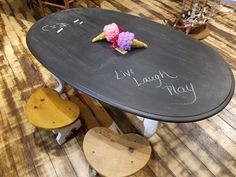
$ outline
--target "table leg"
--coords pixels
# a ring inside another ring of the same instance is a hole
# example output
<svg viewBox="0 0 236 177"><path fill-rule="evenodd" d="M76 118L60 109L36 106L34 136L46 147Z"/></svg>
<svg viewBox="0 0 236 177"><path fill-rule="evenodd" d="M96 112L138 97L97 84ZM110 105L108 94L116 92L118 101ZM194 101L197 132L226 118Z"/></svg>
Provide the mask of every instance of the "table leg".
<svg viewBox="0 0 236 177"><path fill-rule="evenodd" d="M68 126L61 128L53 130L52 130L55 135L56 133L56 140L60 146L61 145L66 141L66 138L70 136L73 132L73 130L78 130L81 126L82 125L80 119L77 119L75 122Z"/></svg>
<svg viewBox="0 0 236 177"><path fill-rule="evenodd" d="M144 118L145 117L136 116L138 119L142 121L144 126L144 130L143 135L146 137L150 137L155 134L161 123L162 122L150 119Z"/></svg>
<svg viewBox="0 0 236 177"><path fill-rule="evenodd" d="M53 74L51 73L55 80L57 81L58 85L54 90L55 90L60 94L63 92L64 88L64 84L66 83L59 78Z"/></svg>

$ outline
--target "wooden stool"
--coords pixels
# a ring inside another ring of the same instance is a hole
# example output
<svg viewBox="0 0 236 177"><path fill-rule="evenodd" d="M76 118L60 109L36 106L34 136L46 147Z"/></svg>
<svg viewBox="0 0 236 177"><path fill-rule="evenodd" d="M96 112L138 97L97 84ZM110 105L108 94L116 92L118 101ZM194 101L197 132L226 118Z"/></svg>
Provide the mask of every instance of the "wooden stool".
<svg viewBox="0 0 236 177"><path fill-rule="evenodd" d="M101 0L85 0L87 7L92 7L92 4L95 4L96 6L101 7ZM92 1L92 2L91 3L91 1Z"/></svg>
<svg viewBox="0 0 236 177"><path fill-rule="evenodd" d="M63 6L62 4L58 4L55 2L56 3L51 2L48 0L38 0L39 5L42 17L43 16L45 16L45 12L44 7L46 5L56 7L61 9L65 9L70 7L70 4L74 2L74 0L60 0L63 1Z"/></svg>
<svg viewBox="0 0 236 177"><path fill-rule="evenodd" d="M25 112L28 119L33 125L37 127L51 130L57 134L56 141L57 139L58 144L62 144L66 141L66 137L68 137L72 132L72 130L77 129L81 126L81 122L78 118L80 111L79 107L73 102L61 99L59 95L56 91L49 88L41 88L31 95L31 96L27 102L25 109Z"/></svg>
<svg viewBox="0 0 236 177"><path fill-rule="evenodd" d="M110 177L122 177L131 175L135 173L141 169L146 165L150 158L151 152L151 147L148 141L143 137L137 134L126 134L120 135L115 133L109 129L102 127L96 127L89 130L86 134L83 143L83 147L84 153L87 159L90 164L99 174Z"/></svg>

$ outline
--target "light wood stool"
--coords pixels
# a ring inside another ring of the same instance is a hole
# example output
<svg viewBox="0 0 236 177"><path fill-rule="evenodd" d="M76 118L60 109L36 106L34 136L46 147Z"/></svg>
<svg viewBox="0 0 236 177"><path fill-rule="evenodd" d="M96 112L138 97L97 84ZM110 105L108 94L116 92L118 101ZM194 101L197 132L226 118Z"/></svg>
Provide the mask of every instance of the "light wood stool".
<svg viewBox="0 0 236 177"><path fill-rule="evenodd" d="M93 168L100 174L104 176L111 177L122 177L131 175L135 173L141 169L146 165L150 158L151 154L151 147L148 141L143 137L137 134L132 133L120 135L115 133L109 129L102 127L96 127L89 130L86 134L83 143L83 147L84 153L88 161Z"/></svg>
<svg viewBox="0 0 236 177"><path fill-rule="evenodd" d="M80 110L78 106L73 102L61 99L59 95L55 90L48 88L41 88L31 95L31 96L27 102L25 109L26 116L31 123L35 126L40 128L52 130L57 135L56 139L59 145L63 144L66 140L66 136L67 138L72 132L72 131L77 129L81 126L81 122L79 118Z"/></svg>

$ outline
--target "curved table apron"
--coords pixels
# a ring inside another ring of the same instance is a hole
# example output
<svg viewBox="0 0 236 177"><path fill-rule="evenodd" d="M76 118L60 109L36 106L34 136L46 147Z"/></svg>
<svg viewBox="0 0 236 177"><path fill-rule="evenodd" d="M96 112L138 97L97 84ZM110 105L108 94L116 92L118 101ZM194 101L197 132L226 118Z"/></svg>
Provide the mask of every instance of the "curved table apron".
<svg viewBox="0 0 236 177"><path fill-rule="evenodd" d="M79 90L97 99L128 112L144 117L155 120L173 122L188 122L200 120L211 116L222 110L229 103L234 91L234 79L230 68L219 54L204 44L170 28L141 18L113 11L98 9L69 9L52 14L40 20L35 24L31 28L27 35L27 44L30 50L40 63L44 65L48 70L61 79ZM111 44L105 41L106 40L92 44L91 39L99 34L105 25L114 22L124 29L135 33L135 38L143 41L148 44L148 49L133 49L124 56L111 48Z"/></svg>

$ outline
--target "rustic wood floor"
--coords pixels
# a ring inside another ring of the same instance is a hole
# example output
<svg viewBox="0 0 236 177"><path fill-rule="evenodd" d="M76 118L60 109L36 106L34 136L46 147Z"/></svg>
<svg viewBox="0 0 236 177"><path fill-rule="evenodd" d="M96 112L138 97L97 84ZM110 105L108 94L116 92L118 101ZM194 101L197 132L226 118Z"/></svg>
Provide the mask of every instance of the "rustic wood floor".
<svg viewBox="0 0 236 177"><path fill-rule="evenodd" d="M122 132L138 132L142 131L142 126L134 118L134 116L103 104L81 93L76 93L74 89L67 86L66 91L66 95L80 106L81 110L81 115L84 125L67 143L62 146L57 145L51 132L38 129L33 126L26 120L24 112L24 106L27 99L35 89L43 85L53 86L54 82L47 70L36 61L27 48L25 40L26 34L31 26L39 17L39 13L38 9L28 9L24 1L6 0L0 0L0 177L38 177L85 177L89 176L90 170L89 166L83 154L82 143L84 135L89 128L96 126L108 126L114 122ZM153 155L146 167L132 176L137 177L165 177L169 176L186 177L209 177L213 176L222 177L226 176L231 177L236 176L236 95L234 94L233 98L229 104L223 111L211 118L199 122L184 124L163 123L157 133L150 139L153 149ZM231 66L236 78L236 11L230 13L220 13L213 18L210 22L211 33L209 37L202 41L219 52ZM174 18L174 14L180 11L180 1L166 0L167 1L147 0L104 0L102 3L102 8L110 9L140 16L154 21L161 22L165 18ZM84 6L83 0L75 4L77 7Z"/></svg>

